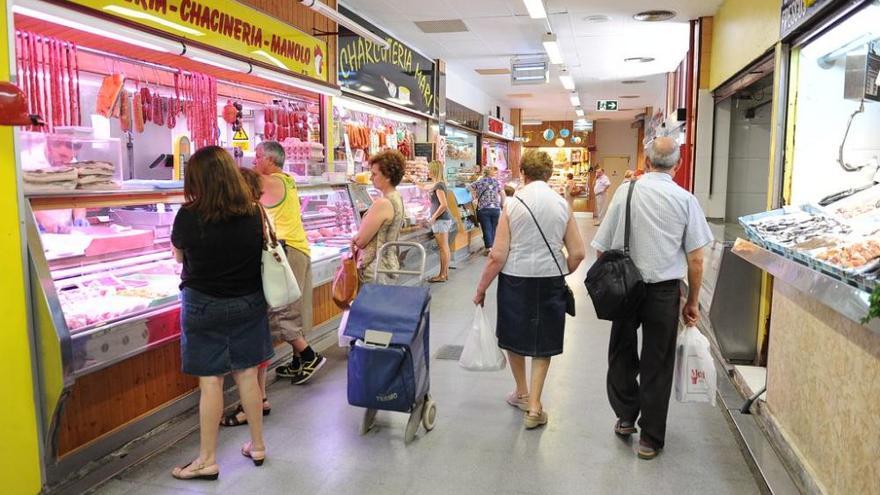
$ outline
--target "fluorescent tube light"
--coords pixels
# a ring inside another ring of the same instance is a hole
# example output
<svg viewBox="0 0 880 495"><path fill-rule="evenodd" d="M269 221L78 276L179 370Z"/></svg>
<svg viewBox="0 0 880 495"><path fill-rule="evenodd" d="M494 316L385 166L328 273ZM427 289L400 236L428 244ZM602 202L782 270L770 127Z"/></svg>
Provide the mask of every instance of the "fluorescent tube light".
<svg viewBox="0 0 880 495"><path fill-rule="evenodd" d="M417 118L390 111L386 109L364 103L343 97L333 99L333 105L340 108L360 112L395 121L405 123L417 123Z"/></svg>
<svg viewBox="0 0 880 495"><path fill-rule="evenodd" d="M528 126L536 125L540 125L544 122L543 121L538 119L534 119L530 120L523 120L520 125L530 125Z"/></svg>
<svg viewBox="0 0 880 495"><path fill-rule="evenodd" d="M300 0L300 4L309 8L334 22L347 28L356 34L377 45L386 49L390 48L390 42L349 18L341 14L335 9L317 0Z"/></svg>
<svg viewBox="0 0 880 495"><path fill-rule="evenodd" d="M55 5L52 6L51 13L47 11L45 3L32 0L20 0L11 8L14 13L114 40L155 51L179 55L186 51L182 43L146 33L114 23Z"/></svg>
<svg viewBox="0 0 880 495"><path fill-rule="evenodd" d="M285 64L275 57L263 50L256 50L251 52L252 54L260 56L264 58L276 66L282 69L287 70L289 69Z"/></svg>
<svg viewBox="0 0 880 495"><path fill-rule="evenodd" d="M570 95L570 101L572 105L573 106L577 107L581 105L580 98L579 100L579 95L575 92Z"/></svg>
<svg viewBox="0 0 880 495"><path fill-rule="evenodd" d="M575 84L574 80L572 76L567 74L560 74L559 79L564 88L569 91L573 91L575 88Z"/></svg>
<svg viewBox="0 0 880 495"><path fill-rule="evenodd" d="M542 0L523 0L529 15L531 19L542 19L547 18L547 14Z"/></svg>
<svg viewBox="0 0 880 495"><path fill-rule="evenodd" d="M267 80L286 85L309 91L329 96L341 96L341 91L336 89L302 79L292 77L276 72L276 71L254 66L251 73L257 76Z"/></svg>
<svg viewBox="0 0 880 495"><path fill-rule="evenodd" d="M543 35L542 42L545 50L552 64L560 64L564 63L564 58L561 52L556 35L551 33L547 33Z"/></svg>
<svg viewBox="0 0 880 495"><path fill-rule="evenodd" d="M518 81L537 80L542 80L546 79L546 75L536 75L534 76L518 76L514 78L514 79Z"/></svg>
<svg viewBox="0 0 880 495"><path fill-rule="evenodd" d="M210 51L191 46L188 46L186 51L185 56L197 62L206 64L228 70L245 73L252 73L252 65L248 62L241 61L237 59L216 54Z"/></svg>

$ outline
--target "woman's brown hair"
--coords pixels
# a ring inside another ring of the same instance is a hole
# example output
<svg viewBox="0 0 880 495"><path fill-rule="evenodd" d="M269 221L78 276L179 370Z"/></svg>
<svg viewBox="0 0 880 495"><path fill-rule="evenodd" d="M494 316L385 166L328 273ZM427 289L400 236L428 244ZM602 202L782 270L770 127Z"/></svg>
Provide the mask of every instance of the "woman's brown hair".
<svg viewBox="0 0 880 495"><path fill-rule="evenodd" d="M377 165L382 174L390 180L391 184L395 187L400 183L404 175L405 169L405 158L398 150L386 150L373 155L369 160L370 165Z"/></svg>
<svg viewBox="0 0 880 495"><path fill-rule="evenodd" d="M522 158L521 163L521 170L523 175L531 181L546 181L552 176L553 170L553 162L549 155L545 152L532 150L525 153Z"/></svg>
<svg viewBox="0 0 880 495"><path fill-rule="evenodd" d="M187 162L184 183L185 207L196 213L202 221L209 223L227 220L234 217L256 214L256 205L250 189L238 169L232 157L223 148L216 146L207 146L196 151Z"/></svg>

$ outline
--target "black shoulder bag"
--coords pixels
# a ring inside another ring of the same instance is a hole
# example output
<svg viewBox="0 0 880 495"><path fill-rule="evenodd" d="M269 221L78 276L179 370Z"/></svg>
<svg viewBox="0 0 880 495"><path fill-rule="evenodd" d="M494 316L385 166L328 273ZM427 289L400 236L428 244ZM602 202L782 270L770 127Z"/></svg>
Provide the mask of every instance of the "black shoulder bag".
<svg viewBox="0 0 880 495"><path fill-rule="evenodd" d="M566 306L566 313L571 316L575 316L575 301L573 293L567 283L564 279L565 275L562 270L548 241L541 228L539 223L528 205L518 196L516 197L525 207L531 216L541 235L560 273L563 278L564 288L565 293L564 294Z"/></svg>
<svg viewBox="0 0 880 495"><path fill-rule="evenodd" d="M631 200L636 182L630 182L627 198L626 209L624 250L607 250L592 266L588 272L584 283L593 303L598 318L605 320L618 320L630 316L644 298L646 289L641 274L630 256L631 206Z"/></svg>

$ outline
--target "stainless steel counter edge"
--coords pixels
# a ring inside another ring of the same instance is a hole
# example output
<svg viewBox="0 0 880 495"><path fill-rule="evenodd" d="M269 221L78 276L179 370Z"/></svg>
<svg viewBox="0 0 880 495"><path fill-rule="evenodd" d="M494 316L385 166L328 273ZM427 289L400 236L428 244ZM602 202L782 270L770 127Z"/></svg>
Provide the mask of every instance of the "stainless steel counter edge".
<svg viewBox="0 0 880 495"><path fill-rule="evenodd" d="M864 291L816 271L804 265L771 252L739 237L732 248L733 253L820 302L849 319L861 325L861 319L868 313L870 293ZM864 327L880 335L880 321L874 319Z"/></svg>

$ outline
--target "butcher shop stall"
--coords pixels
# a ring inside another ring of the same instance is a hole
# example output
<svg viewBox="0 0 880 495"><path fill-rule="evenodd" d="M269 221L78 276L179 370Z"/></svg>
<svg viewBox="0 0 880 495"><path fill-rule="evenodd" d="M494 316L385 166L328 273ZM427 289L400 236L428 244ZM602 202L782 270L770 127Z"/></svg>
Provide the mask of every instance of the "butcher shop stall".
<svg viewBox="0 0 880 495"><path fill-rule="evenodd" d="M211 3L169 1L136 3L119 0L78 0L67 2L19 0L12 3L10 61L14 61L16 83L25 93L30 113L41 116L45 124L16 130L16 156L23 192L20 207L29 258L31 326L37 358L38 396L46 486L59 486L84 467L100 472L101 463L143 458L154 445L182 433L171 419L197 404L196 379L180 372L178 283L180 267L171 257L170 229L183 200L182 181L188 156L201 146L218 145L228 149L242 167L252 166L256 144L277 139L287 151L285 169L299 181L304 223L312 246L315 327L309 339L315 346L334 338L340 312L332 302L329 281L359 222L351 197L370 202L365 189L341 181L326 150L331 96L338 95L329 43L292 27L332 31L333 25L317 15L304 15L293 2L272 16L239 3L221 12ZM166 427L147 441L138 438L162 424Z"/></svg>

